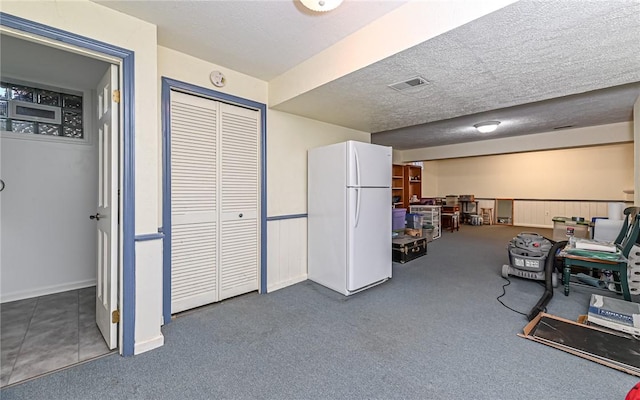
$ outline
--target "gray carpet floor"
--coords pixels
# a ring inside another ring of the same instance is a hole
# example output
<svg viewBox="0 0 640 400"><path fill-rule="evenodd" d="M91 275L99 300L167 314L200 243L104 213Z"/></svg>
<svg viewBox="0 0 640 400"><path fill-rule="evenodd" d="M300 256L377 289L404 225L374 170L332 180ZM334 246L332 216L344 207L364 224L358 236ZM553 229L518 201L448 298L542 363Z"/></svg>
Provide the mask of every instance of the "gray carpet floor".
<svg viewBox="0 0 640 400"><path fill-rule="evenodd" d="M393 280L347 298L308 280L266 295L251 293L182 314L164 327L165 346L131 358L111 355L2 390L1 399L506 399L623 399L638 378L538 343L515 336L527 323L526 318L504 307L496 300L506 282L500 275L501 265L508 262L506 244L517 232L533 230L504 226L462 226L458 232L444 232L441 238L429 244L428 255L406 264L394 264ZM558 288L548 307L549 313L573 320L587 311L589 299L595 288L574 286L566 298ZM539 282L513 277L502 300L509 306L526 313L537 301L544 289ZM532 229L548 236L552 231Z"/></svg>

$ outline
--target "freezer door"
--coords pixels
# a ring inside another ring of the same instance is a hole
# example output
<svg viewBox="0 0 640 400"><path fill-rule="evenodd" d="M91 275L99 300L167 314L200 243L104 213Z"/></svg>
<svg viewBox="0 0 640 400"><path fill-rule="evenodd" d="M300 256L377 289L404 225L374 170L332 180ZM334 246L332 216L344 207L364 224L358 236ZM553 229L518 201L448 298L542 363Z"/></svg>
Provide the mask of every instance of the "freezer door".
<svg viewBox="0 0 640 400"><path fill-rule="evenodd" d="M352 141L347 141L347 187L390 187L391 183L392 157L392 152L390 147L383 146L360 142Z"/></svg>
<svg viewBox="0 0 640 400"><path fill-rule="evenodd" d="M392 212L389 204L390 188L347 188L347 195L348 204L347 211L347 291L355 291L386 278L390 278L392 274L391 225Z"/></svg>

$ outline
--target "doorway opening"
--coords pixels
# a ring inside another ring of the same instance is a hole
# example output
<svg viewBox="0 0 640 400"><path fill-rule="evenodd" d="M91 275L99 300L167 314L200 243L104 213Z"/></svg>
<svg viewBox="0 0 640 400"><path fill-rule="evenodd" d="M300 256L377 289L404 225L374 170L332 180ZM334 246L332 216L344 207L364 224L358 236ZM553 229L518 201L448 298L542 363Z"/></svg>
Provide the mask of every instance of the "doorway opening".
<svg viewBox="0 0 640 400"><path fill-rule="evenodd" d="M28 40L2 31L2 82L0 94L0 108L2 165L0 171L4 185L0 198L2 263L2 372L0 387L12 384L109 353L117 346L117 324L112 324L108 315L109 338L105 341L97 327L96 308L106 293L100 286L102 274L97 271L97 260L104 256L97 233L96 208L104 191L99 189L99 182L102 178L100 164L106 151L115 158L115 171L108 178L115 188L117 205L119 137L119 129L115 129L115 142L104 141L96 111L101 103L100 83L113 66L111 61L61 49L34 39ZM112 232L113 251L108 251L116 266L119 258L117 218L113 218L116 228ZM118 295L118 278L109 276L109 293L115 299ZM11 112L18 107L47 113L29 112L24 116ZM56 114L58 118L45 119Z"/></svg>

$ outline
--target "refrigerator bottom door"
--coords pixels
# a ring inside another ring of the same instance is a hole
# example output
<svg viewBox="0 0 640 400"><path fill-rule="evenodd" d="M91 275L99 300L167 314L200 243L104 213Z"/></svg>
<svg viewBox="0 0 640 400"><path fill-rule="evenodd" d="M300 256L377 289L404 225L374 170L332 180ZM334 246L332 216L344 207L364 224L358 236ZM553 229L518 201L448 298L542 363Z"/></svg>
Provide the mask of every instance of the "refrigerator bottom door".
<svg viewBox="0 0 640 400"><path fill-rule="evenodd" d="M389 188L347 188L347 199L348 203L347 212L347 291L356 291L384 279L390 278L392 273L391 225L392 213L390 203L391 192Z"/></svg>

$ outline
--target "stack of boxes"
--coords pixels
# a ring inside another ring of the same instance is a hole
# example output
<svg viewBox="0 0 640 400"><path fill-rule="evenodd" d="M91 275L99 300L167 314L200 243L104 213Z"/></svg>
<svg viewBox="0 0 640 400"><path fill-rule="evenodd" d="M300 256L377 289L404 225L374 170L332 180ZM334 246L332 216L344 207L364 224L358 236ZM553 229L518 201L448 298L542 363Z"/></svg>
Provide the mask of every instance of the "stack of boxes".
<svg viewBox="0 0 640 400"><path fill-rule="evenodd" d="M417 237L422 237L422 232L423 218L421 214L413 213L407 213L406 216L406 223L405 234L410 236Z"/></svg>

